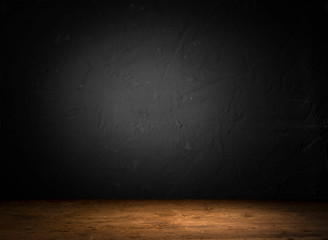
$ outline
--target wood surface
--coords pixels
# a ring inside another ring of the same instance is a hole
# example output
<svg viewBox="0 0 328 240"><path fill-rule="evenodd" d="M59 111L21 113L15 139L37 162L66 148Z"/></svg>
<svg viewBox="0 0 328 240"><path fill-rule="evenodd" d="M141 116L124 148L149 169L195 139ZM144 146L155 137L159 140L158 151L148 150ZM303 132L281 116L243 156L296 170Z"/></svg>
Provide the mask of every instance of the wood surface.
<svg viewBox="0 0 328 240"><path fill-rule="evenodd" d="M0 240L15 239L38 239L42 240L59 239L85 239L89 240L104 239L272 239L279 239L292 240L301 239L328 240L328 202L297 201L212 200L32 200L28 201L0 201Z"/></svg>

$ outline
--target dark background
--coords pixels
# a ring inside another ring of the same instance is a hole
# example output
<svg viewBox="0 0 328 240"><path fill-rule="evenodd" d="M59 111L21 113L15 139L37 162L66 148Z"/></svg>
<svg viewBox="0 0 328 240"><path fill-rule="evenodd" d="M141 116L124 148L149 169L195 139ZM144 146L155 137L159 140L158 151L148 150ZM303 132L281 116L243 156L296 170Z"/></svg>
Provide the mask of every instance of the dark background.
<svg viewBox="0 0 328 240"><path fill-rule="evenodd" d="M178 1L159 0L155 1L9 1L1 3L2 26L1 107L1 199L49 198L263 198L286 199L328 199L327 100L327 28L328 6L325 1L301 1L296 5L283 1Z"/></svg>

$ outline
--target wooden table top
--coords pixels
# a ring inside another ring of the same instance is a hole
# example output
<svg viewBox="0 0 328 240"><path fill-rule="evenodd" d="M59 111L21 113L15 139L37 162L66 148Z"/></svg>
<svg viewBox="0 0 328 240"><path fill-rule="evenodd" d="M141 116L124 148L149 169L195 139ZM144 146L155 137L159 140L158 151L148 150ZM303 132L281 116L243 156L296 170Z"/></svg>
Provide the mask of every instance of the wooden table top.
<svg viewBox="0 0 328 240"><path fill-rule="evenodd" d="M313 239L328 240L328 202L302 201L271 201L249 200L31 200L27 201L0 201L0 239L4 240L8 239L85 239L89 240L104 239L269 239L301 240Z"/></svg>

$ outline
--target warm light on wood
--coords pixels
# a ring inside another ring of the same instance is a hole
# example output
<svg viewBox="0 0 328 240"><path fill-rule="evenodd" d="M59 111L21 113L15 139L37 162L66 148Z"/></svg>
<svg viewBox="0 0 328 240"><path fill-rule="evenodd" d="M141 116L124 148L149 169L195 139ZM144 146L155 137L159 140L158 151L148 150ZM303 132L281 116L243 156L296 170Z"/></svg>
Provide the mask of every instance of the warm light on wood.
<svg viewBox="0 0 328 240"><path fill-rule="evenodd" d="M258 201L234 200L91 200L51 201L31 201L1 202L0 207L1 218L0 223L0 239L90 239L234 239L312 239L328 240L328 202Z"/></svg>

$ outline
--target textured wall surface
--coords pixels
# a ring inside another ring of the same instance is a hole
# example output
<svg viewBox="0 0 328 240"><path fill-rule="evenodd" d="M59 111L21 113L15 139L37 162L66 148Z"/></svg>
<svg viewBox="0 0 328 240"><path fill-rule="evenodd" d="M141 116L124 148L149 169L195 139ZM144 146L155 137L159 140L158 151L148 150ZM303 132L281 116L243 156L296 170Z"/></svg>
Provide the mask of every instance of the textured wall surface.
<svg viewBox="0 0 328 240"><path fill-rule="evenodd" d="M7 155L3 164L2 183L12 188L6 192L8 197L84 197L139 198L278 198L321 199L328 198L327 121L327 9L321 0L311 4L289 5L275 1L263 3L255 1L213 1L207 4L188 1L108 1L92 1L80 4L39 1L3 3L2 12L5 16L2 83L3 103L1 125Z"/></svg>

